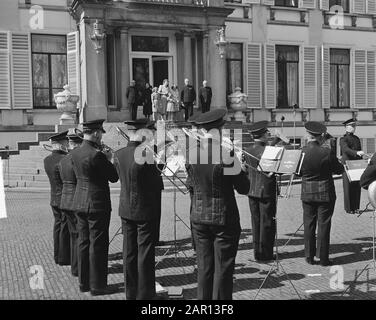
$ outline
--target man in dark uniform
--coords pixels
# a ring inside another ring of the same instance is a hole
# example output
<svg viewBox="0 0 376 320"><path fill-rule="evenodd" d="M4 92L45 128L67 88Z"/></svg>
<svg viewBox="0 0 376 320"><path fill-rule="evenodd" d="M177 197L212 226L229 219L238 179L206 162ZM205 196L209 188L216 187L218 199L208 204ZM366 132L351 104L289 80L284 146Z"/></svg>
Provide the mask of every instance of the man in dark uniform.
<svg viewBox="0 0 376 320"><path fill-rule="evenodd" d="M105 120L96 120L83 123L83 127L84 139L80 148L74 149L71 153L74 171L77 181L76 189L73 201L73 209L76 213L78 234L78 265L79 283L81 292L90 291L92 295L100 295L106 293L108 266L109 225L110 221L111 207L110 191L108 181L115 183L119 179L115 168L111 162L112 156L111 152L102 150L101 145L102 135L105 131L102 125Z"/></svg>
<svg viewBox="0 0 376 320"><path fill-rule="evenodd" d="M193 191L191 217L192 229L196 245L198 272L198 300L232 300L233 276L235 261L241 229L238 209L234 193L234 189L243 194L247 194L249 189L249 182L246 174L241 167L239 160L235 157L233 163L229 165L230 149L222 153L221 142L213 138L214 131L206 132L206 138L201 140L198 164L189 164L187 168L189 180ZM201 115L196 121L198 127L205 130L216 129L221 133L221 129L225 122L223 118L227 114L225 109L217 109ZM216 159L216 155L223 154L221 159ZM208 156L206 160L202 157L206 152ZM219 149L219 153L214 151ZM232 172L227 171L231 168Z"/></svg>
<svg viewBox="0 0 376 320"><path fill-rule="evenodd" d="M68 131L64 131L66 132L59 133L49 137L52 147L52 153L44 159L44 168L49 179L51 188L50 197L50 203L54 217L53 237L54 251L54 259L56 264L64 265L69 263L69 261L63 261L62 257L59 251L59 242L62 219L62 215L61 213L60 206L62 190L62 183L59 176L58 165L60 161L66 154L67 139L66 134L67 136Z"/></svg>
<svg viewBox="0 0 376 320"><path fill-rule="evenodd" d="M141 119L134 121L128 121L124 122L128 125L128 133L130 140L125 148L116 151L114 158L114 163L119 175L121 183L121 189L119 207L119 214L122 220L122 225L124 237L123 248L124 275L126 286L125 292L127 300L146 300L154 298L156 293L155 288L155 258L156 232L159 216L159 199L161 190L160 186L163 185L162 177L155 164L146 162L141 159L142 152L141 145L143 136L139 129L144 128L151 128L151 124L145 119Z"/></svg>
<svg viewBox="0 0 376 320"><path fill-rule="evenodd" d="M252 227L254 250L254 257L256 261L265 261L272 260L276 229L275 217L276 213L277 195L277 184L275 174L263 172L258 170L259 161L265 149L270 133L267 127L269 123L266 121L255 122L250 128L249 131L255 143L245 151L253 156L245 155L245 160L248 165L248 175L250 182L250 188L248 193L250 210L252 219Z"/></svg>
<svg viewBox="0 0 376 320"><path fill-rule="evenodd" d="M340 140L340 146L342 158L341 160L344 165L346 164L346 160L360 160L364 156L364 152L360 150L362 149L360 139L354 134L356 127L356 119L349 119L343 123L346 129L346 133ZM359 211L361 191L359 181L350 182L345 171L342 176L343 178L344 202L344 206L346 213L353 214Z"/></svg>
<svg viewBox="0 0 376 320"><path fill-rule="evenodd" d="M314 121L305 123L307 134L307 144L302 151L305 155L302 165L300 173L302 177L301 196L303 211L305 252L306 262L310 264L315 264L314 258L315 254L320 260L320 265L325 266L331 265L329 258L331 220L333 213L336 199L336 195L334 183L332 175L342 173L344 169L342 164L337 159L332 143L330 148L323 145L325 139L326 129L325 125ZM316 247L316 226L318 223L317 242Z"/></svg>
<svg viewBox="0 0 376 320"><path fill-rule="evenodd" d="M210 107L212 98L212 91L211 87L207 86L207 82L205 79L203 82L203 88L202 86L199 90L199 99L201 106L202 113L204 113L210 111Z"/></svg>
<svg viewBox="0 0 376 320"><path fill-rule="evenodd" d="M137 111L138 107L137 102L138 96L138 92L136 88L136 83L133 79L130 83L130 85L127 89L126 92L126 96L128 103L128 107L131 113L131 116L134 121L137 117Z"/></svg>
<svg viewBox="0 0 376 320"><path fill-rule="evenodd" d="M189 117L193 115L193 106L196 99L196 93L194 87L190 84L190 80L189 79L185 79L185 86L184 86L182 91L181 92L181 100L182 106L185 111L185 121L187 121Z"/></svg>
<svg viewBox="0 0 376 320"><path fill-rule="evenodd" d="M60 207L62 214L67 220L68 231L68 235L64 235L64 238L69 237L70 241L70 252L69 252L71 264L71 272L73 276L78 276L78 257L77 253L78 247L77 242L78 242L77 219L74 211L73 210L73 200L77 182L73 168L71 152L59 162L59 169L60 177L63 183L61 202ZM81 145L83 138L81 134L76 134L73 129L67 136L69 141L69 148L70 152ZM62 229L62 233L66 233L66 230Z"/></svg>

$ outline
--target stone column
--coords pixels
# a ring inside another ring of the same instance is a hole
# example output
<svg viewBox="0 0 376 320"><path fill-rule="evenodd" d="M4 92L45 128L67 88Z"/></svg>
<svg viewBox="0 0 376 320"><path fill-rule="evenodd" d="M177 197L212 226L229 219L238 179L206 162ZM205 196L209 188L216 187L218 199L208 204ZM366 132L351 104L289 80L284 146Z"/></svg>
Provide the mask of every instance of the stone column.
<svg viewBox="0 0 376 320"><path fill-rule="evenodd" d="M96 51L90 38L93 32L93 27L94 21L84 17L80 21L79 27L81 42L80 48L81 54L81 72L82 94L82 105L83 109L80 121L88 121L98 119L107 119L107 102L106 73L105 46L103 42L103 48L98 54Z"/></svg>
<svg viewBox="0 0 376 320"><path fill-rule="evenodd" d="M187 32L185 33L184 34L184 50L184 79L188 78L192 84L194 83L193 78L193 72L192 67L193 69L192 58L192 51L191 38L191 34Z"/></svg>
<svg viewBox="0 0 376 320"><path fill-rule="evenodd" d="M177 53L177 84L180 90L183 88L184 84L184 51L183 34L181 33L176 33L175 35L176 39Z"/></svg>
<svg viewBox="0 0 376 320"><path fill-rule="evenodd" d="M215 43L217 39L217 28L209 28L208 39L208 74L210 74L210 80L208 80L213 92L213 96L212 100L211 109L220 108L226 108L226 59L220 57L217 47Z"/></svg>
<svg viewBox="0 0 376 320"><path fill-rule="evenodd" d="M128 28L124 28L120 30L120 84L119 93L121 97L121 106L120 110L125 113L124 117L127 119L131 119L131 114L128 106L128 102L126 96L126 90L130 83L130 75L129 52L129 37Z"/></svg>

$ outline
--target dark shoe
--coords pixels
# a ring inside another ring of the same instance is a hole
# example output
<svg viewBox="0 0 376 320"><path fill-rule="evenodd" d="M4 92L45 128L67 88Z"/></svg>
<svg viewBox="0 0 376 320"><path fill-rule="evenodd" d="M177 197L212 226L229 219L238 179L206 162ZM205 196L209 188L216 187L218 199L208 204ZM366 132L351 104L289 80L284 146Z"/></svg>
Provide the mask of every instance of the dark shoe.
<svg viewBox="0 0 376 320"><path fill-rule="evenodd" d="M314 258L310 257L306 257L305 259L306 263L311 264L309 265L314 265L315 263Z"/></svg>
<svg viewBox="0 0 376 320"><path fill-rule="evenodd" d="M90 291L90 287L88 286L81 285L79 286L80 292L89 292Z"/></svg>
<svg viewBox="0 0 376 320"><path fill-rule="evenodd" d="M323 266L329 266L333 265L332 261L328 260L320 260L320 265Z"/></svg>
<svg viewBox="0 0 376 320"><path fill-rule="evenodd" d="M104 289L91 289L90 292L92 296L97 296L106 294L108 292Z"/></svg>

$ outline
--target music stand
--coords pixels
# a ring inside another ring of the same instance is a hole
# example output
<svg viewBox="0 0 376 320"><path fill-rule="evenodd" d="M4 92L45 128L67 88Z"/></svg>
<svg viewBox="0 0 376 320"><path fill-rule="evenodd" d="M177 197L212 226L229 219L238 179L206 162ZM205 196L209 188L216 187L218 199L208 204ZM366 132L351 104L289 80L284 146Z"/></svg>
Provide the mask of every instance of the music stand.
<svg viewBox="0 0 376 320"><path fill-rule="evenodd" d="M285 275L287 279L300 299L301 301L301 297L298 291L292 282L279 259L278 242L278 235L277 220L278 222L277 215L277 207L278 198L277 191L278 189L276 185L276 214L274 218L275 222L275 226L276 230L275 235L275 259L263 281L258 290L254 298L255 301L261 290L269 277L272 273L275 270L277 274L281 268L282 271L282 275Z"/></svg>
<svg viewBox="0 0 376 320"><path fill-rule="evenodd" d="M362 270L355 278L353 282L354 283L356 282L363 273L364 271L372 269L376 274L376 262L375 253L376 225L376 180L369 185L368 190L368 196L371 204L374 210L372 212L373 229L372 244L372 259L369 261L367 263ZM351 285L349 285L343 292L341 296L344 296L349 289L350 289ZM361 214L357 216L360 218Z"/></svg>

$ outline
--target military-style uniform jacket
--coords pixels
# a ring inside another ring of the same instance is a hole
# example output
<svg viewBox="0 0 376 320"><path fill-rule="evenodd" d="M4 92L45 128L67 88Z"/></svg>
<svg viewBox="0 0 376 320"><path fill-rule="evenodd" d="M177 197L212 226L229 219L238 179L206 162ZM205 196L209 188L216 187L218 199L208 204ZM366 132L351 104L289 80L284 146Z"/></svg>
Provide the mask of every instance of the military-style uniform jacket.
<svg viewBox="0 0 376 320"><path fill-rule="evenodd" d="M158 214L157 197L160 197L160 193L163 188L163 181L160 173L155 164L137 164L134 157L135 150L141 143L130 141L126 147L116 151L114 158L114 164L119 175L121 183L121 189L119 205L119 215L124 218L131 220L136 220L149 221L157 218Z"/></svg>
<svg viewBox="0 0 376 320"><path fill-rule="evenodd" d="M365 189L368 189L369 185L374 181L376 180L376 152L372 157L366 169L363 173L360 179L360 186Z"/></svg>
<svg viewBox="0 0 376 320"><path fill-rule="evenodd" d="M73 211L73 201L76 188L77 180L74 172L71 154L68 154L61 160L58 166L59 171L61 179L63 183L62 194L61 199L61 203L60 207L62 210Z"/></svg>
<svg viewBox="0 0 376 320"><path fill-rule="evenodd" d="M118 175L115 168L111 162L107 160L106 156L98 150L98 146L94 143L84 139L80 148L76 148L71 152L74 171L77 179L77 184L73 202L73 207L74 211L85 212L94 212L111 211L111 205L109 185L108 182L114 183L118 181Z"/></svg>
<svg viewBox="0 0 376 320"><path fill-rule="evenodd" d="M346 133L340 140L340 146L342 158L341 161L344 165L346 160L359 160L363 158L357 155L357 151L360 151L362 148L361 143L359 137L351 133Z"/></svg>
<svg viewBox="0 0 376 320"><path fill-rule="evenodd" d="M58 166L59 162L64 158L65 154L63 151L56 150L54 151L44 159L44 168L49 179L51 187L50 205L56 207L60 207L62 192L63 185L62 181L60 177Z"/></svg>
<svg viewBox="0 0 376 320"><path fill-rule="evenodd" d="M250 181L250 188L248 194L249 197L261 198L262 199L267 198L276 197L276 179L274 174L270 177L258 170L248 169L248 177ZM259 161L265 149L266 144L261 141L255 141L254 145L245 150L256 158L246 155L245 158L247 164L256 169L258 167Z"/></svg>
<svg viewBox="0 0 376 320"><path fill-rule="evenodd" d="M305 155L301 169L302 182L301 193L301 200L309 202L330 202L335 200L336 198L335 188L332 173L341 174L344 169L342 164L338 160L336 156L329 148L325 148L321 146L316 142L309 142L308 145L303 148L303 152Z"/></svg>
<svg viewBox="0 0 376 320"><path fill-rule="evenodd" d="M190 190L192 190L192 198L191 221L196 223L221 226L226 225L231 225L239 223L239 213L234 193L234 189L239 193L244 195L248 193L249 189L249 181L246 173L242 171L235 175L224 174L224 169L231 166L223 164L213 164L209 157L209 164L193 164L187 165L188 178L186 182L190 184ZM236 157L234 161L239 161ZM238 163L237 167L241 167Z"/></svg>

